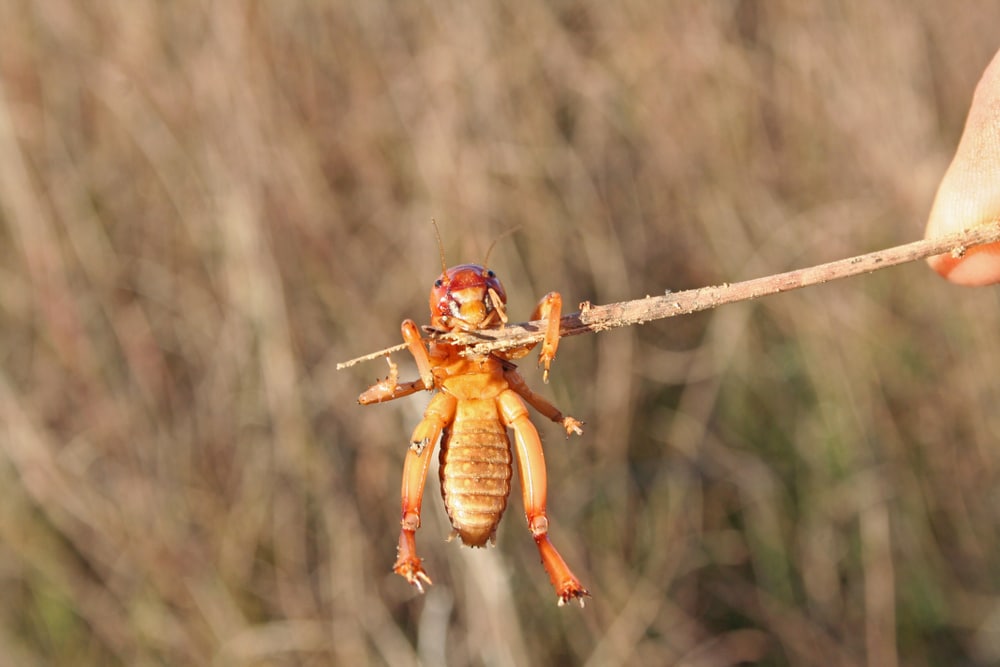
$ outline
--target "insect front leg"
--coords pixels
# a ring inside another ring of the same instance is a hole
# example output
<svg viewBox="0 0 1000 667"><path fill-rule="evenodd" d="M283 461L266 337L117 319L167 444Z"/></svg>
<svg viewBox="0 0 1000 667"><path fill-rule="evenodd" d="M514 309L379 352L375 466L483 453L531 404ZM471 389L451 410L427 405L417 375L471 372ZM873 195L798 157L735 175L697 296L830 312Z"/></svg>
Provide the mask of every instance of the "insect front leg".
<svg viewBox="0 0 1000 667"><path fill-rule="evenodd" d="M513 430L525 512L529 527L538 549L543 565L558 596L560 606L569 600L578 599L583 606L583 597L590 595L570 569L548 537L548 520L546 512L547 492L547 478L542 445L536 429L530 421L526 407L516 393L506 389L496 398L503 423Z"/></svg>
<svg viewBox="0 0 1000 667"><path fill-rule="evenodd" d="M420 376L420 380L403 383L398 383L398 366L387 356L386 358L390 368L389 376L384 380L377 382L359 396L358 400L360 404L367 405L408 396L419 391L433 389L434 385L431 362L422 337L416 324L410 319L402 321L401 328L402 335L407 347L414 359Z"/></svg>
<svg viewBox="0 0 1000 667"><path fill-rule="evenodd" d="M443 429L454 420L457 400L448 394L438 393L431 400L420 423L416 426L410 440L411 444L405 459L401 493L402 515L396 562L393 567L394 572L402 576L423 594L423 583L432 584L431 580L422 567L422 561L416 554L415 533L420 525L420 513L424 488L431 455Z"/></svg>
<svg viewBox="0 0 1000 667"><path fill-rule="evenodd" d="M570 416L566 416L550 402L530 389L524 379L516 370L511 369L504 372L504 376L510 388L522 397L540 413L549 419L561 425L565 428L567 436L573 433L583 435L582 427L584 423Z"/></svg>
<svg viewBox="0 0 1000 667"><path fill-rule="evenodd" d="M358 397L358 402L363 405L367 405L404 397L425 389L424 382L420 380L402 383L398 383L398 367L387 355L386 359L390 368L390 372L386 379L376 382Z"/></svg>
<svg viewBox="0 0 1000 667"><path fill-rule="evenodd" d="M401 327L402 336L407 347L414 359L417 366L420 377L425 389L431 389L434 385L431 364L427 349L418 327L412 320L407 319L402 322Z"/></svg>
<svg viewBox="0 0 1000 667"><path fill-rule="evenodd" d="M558 292L550 292L541 299L532 313L531 320L545 319L547 323L541 350L539 356L539 365L544 367L543 374L543 381L547 383L550 364L554 360L560 336L560 323L562 303L561 296Z"/></svg>

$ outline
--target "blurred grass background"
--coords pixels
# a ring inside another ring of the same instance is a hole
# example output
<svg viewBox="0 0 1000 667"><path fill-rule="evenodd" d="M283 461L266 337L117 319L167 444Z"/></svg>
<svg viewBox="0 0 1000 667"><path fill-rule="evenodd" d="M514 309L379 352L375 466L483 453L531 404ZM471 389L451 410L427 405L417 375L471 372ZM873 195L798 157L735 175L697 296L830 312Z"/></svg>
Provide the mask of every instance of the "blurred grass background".
<svg viewBox="0 0 1000 667"><path fill-rule="evenodd" d="M418 542L436 586L419 598L391 572L399 521L399 482L406 441L427 397L361 409L355 397L387 369L378 361L337 373L335 363L398 342L401 319L427 320L426 295L441 266L429 219L439 220L449 262L478 261L501 234L490 264L505 281L515 322L549 289L569 303L601 303L774 273L916 239L957 141L975 82L997 47L1000 7L985 0L953 6L931 0L825 3L735 1L483 3L149 1L119 3L7 0L0 8L0 662L12 665L659 665L985 665L1000 662L1000 413L997 291L951 288L921 263L698 315L564 342L545 395L588 424L584 438L565 441L555 426L538 422L547 443L553 540L595 596L584 609L558 608L524 523L517 486L495 549L471 551L450 543L433 470ZM542 388L538 371L525 364L530 384Z"/></svg>

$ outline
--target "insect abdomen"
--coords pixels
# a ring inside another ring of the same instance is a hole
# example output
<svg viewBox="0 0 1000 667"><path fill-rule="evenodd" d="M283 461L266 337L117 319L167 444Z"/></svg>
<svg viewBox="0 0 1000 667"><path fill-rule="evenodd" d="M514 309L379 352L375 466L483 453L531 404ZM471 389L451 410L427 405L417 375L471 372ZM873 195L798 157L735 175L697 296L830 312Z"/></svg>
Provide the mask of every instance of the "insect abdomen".
<svg viewBox="0 0 1000 667"><path fill-rule="evenodd" d="M512 473L510 446L505 427L500 423L494 400L460 400L455 419L442 441L440 453L440 475L443 500L453 527L465 545L482 546L493 536L506 507Z"/></svg>

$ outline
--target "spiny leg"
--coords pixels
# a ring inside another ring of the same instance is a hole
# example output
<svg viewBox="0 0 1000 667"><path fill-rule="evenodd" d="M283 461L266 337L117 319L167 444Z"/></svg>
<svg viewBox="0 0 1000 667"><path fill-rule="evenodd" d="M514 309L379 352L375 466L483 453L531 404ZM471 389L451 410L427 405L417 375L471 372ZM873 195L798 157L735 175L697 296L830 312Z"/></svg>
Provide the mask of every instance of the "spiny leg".
<svg viewBox="0 0 1000 667"><path fill-rule="evenodd" d="M523 398L541 414L551 420L561 425L565 428L567 436L573 433L583 435L582 427L584 423L570 416L565 415L548 400L531 390L522 376L514 368L504 371L504 376L510 388Z"/></svg>
<svg viewBox="0 0 1000 667"><path fill-rule="evenodd" d="M547 490L547 478L543 450L537 431L529 419L527 410L520 398L512 390L505 390L497 399L503 422L513 430L525 512L529 527L538 549L543 565L558 596L560 606L573 599L579 600L582 607L584 597L590 595L570 569L548 537L548 520L546 512Z"/></svg>
<svg viewBox="0 0 1000 667"><path fill-rule="evenodd" d="M422 379L408 382L399 383L390 389L386 388L387 380L377 383L361 394L358 398L358 402L362 405L368 405L404 397L411 395L420 391L424 391L425 389Z"/></svg>
<svg viewBox="0 0 1000 667"><path fill-rule="evenodd" d="M401 528L398 545L397 558L393 568L394 572L402 576L422 593L423 583L432 584L431 580L422 567L422 561L416 554L415 533L420 525L420 515L423 493L430 460L434 445L443 430L454 418L457 401L450 395L438 392L425 410L424 417L414 430L404 466L401 495Z"/></svg>
<svg viewBox="0 0 1000 667"><path fill-rule="evenodd" d="M383 380L377 382L359 396L358 401L363 405L392 400L410 395L418 391L432 389L434 385L430 359L417 325L412 320L406 319L401 324L402 337L415 361L421 380L402 383L398 383L398 366L386 355L386 359L390 370L388 377Z"/></svg>
<svg viewBox="0 0 1000 667"><path fill-rule="evenodd" d="M362 406L404 397L425 389L424 382L420 380L402 383L398 383L398 366L387 356L390 372L386 379L376 382L358 397L358 401Z"/></svg>
<svg viewBox="0 0 1000 667"><path fill-rule="evenodd" d="M539 356L539 365L544 367L543 374L543 381L547 384L550 365L555 356L560 336L560 323L562 303L561 296L558 292L550 292L541 299L532 313L531 320L538 320L545 319L547 323L541 350Z"/></svg>

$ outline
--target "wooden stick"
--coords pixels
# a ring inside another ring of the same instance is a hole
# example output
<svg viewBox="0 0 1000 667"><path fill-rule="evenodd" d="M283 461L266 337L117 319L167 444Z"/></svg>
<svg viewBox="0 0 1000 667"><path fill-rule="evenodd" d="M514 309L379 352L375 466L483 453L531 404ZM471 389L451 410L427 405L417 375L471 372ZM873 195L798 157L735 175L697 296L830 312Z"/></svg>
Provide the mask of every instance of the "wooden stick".
<svg viewBox="0 0 1000 667"><path fill-rule="evenodd" d="M752 299L866 273L944 253L960 257L972 246L1000 241L1000 221L985 224L956 234L928 239L810 267L736 283L711 286L628 301L596 306L585 303L581 311L562 317L560 321L560 337L598 332L696 312L739 301ZM462 354L480 354L540 342L544 336L544 320L469 333L452 333L430 337L440 340L469 346ZM337 364L337 369L341 369L404 349L402 344Z"/></svg>

